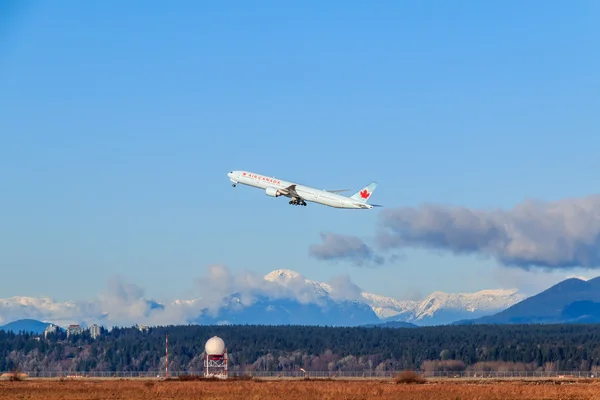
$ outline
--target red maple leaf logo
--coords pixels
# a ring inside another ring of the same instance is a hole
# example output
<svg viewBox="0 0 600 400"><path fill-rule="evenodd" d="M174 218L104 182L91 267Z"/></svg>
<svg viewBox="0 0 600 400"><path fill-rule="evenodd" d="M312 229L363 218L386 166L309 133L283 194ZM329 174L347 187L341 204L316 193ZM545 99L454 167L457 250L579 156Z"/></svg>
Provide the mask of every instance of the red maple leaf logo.
<svg viewBox="0 0 600 400"><path fill-rule="evenodd" d="M370 193L365 189L364 190L360 192L360 195L363 199L367 199L369 197Z"/></svg>

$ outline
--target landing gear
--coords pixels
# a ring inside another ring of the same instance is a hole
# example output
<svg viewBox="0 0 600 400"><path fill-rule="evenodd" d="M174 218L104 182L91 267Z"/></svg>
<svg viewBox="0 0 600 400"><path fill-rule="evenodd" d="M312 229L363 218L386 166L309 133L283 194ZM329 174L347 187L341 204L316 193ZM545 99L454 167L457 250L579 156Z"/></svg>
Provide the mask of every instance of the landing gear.
<svg viewBox="0 0 600 400"><path fill-rule="evenodd" d="M236 184L234 183L233 182L232 187L236 187Z"/></svg>
<svg viewBox="0 0 600 400"><path fill-rule="evenodd" d="M293 199L289 201L290 206L291 205L300 205L305 206L307 205L305 201L301 200Z"/></svg>

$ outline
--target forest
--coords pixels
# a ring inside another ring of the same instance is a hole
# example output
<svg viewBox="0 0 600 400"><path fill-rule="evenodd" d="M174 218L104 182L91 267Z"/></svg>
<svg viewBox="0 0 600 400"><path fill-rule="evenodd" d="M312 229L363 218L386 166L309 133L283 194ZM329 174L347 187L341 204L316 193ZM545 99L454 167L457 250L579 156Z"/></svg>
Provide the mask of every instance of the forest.
<svg viewBox="0 0 600 400"><path fill-rule="evenodd" d="M136 372L164 370L165 366L165 338L168 331L169 347L169 370L174 371L202 371L204 346L209 338L216 335L223 339L227 347L232 371L277 371L305 369L315 371L386 371L407 369L445 371L557 371L600 371L600 325L480 325L407 328L289 326L254 326L250 325L210 326L189 325L183 326L153 327L143 332L134 327L102 329L100 337L92 339L87 331L80 335L67 336L64 331L46 336L22 332L18 333L0 331L0 372L18 370L29 372L53 371L72 372L108 371L119 372L131 371Z"/></svg>

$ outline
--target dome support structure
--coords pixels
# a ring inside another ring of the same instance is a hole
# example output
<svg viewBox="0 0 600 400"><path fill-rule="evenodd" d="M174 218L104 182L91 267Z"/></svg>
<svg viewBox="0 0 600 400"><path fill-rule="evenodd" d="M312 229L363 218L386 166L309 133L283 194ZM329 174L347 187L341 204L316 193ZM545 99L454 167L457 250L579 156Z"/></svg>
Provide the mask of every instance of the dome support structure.
<svg viewBox="0 0 600 400"><path fill-rule="evenodd" d="M216 336L215 336L208 340L205 346L204 363L204 378L213 378L227 379L228 375L228 356L227 349L222 339Z"/></svg>

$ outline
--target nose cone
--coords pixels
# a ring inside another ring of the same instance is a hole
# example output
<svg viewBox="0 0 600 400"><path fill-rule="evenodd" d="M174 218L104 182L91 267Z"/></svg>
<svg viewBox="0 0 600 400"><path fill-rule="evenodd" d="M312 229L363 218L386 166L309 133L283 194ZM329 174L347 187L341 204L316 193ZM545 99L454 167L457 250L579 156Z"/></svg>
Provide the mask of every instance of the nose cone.
<svg viewBox="0 0 600 400"><path fill-rule="evenodd" d="M230 178L234 177L233 176L233 172L229 172L228 174L227 172L227 176Z"/></svg>

